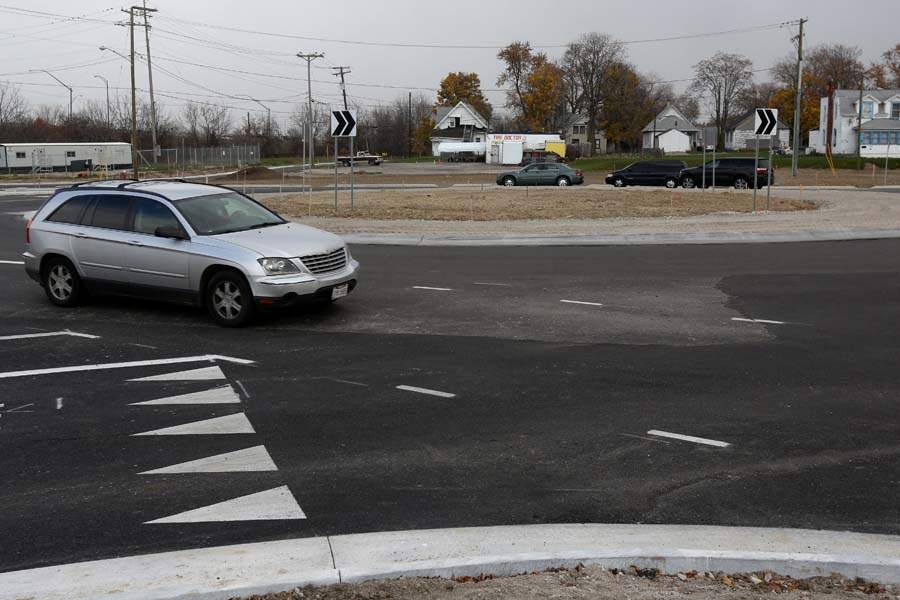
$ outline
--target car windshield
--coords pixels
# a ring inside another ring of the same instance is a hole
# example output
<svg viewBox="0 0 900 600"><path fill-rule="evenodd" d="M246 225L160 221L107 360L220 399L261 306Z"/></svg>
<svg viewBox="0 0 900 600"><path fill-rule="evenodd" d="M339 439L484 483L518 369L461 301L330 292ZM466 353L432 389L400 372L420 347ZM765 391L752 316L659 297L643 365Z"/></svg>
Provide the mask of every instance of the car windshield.
<svg viewBox="0 0 900 600"><path fill-rule="evenodd" d="M279 216L246 197L234 192L187 198L175 201L174 204L198 235L214 235L241 231L277 225L285 222Z"/></svg>

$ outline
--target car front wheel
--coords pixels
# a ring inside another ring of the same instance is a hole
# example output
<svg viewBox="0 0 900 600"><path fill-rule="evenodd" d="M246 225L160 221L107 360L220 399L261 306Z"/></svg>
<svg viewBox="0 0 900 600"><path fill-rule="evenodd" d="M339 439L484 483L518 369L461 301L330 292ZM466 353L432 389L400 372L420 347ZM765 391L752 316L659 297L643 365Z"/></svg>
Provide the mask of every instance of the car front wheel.
<svg viewBox="0 0 900 600"><path fill-rule="evenodd" d="M245 279L237 272L223 271L214 275L208 283L205 296L205 303L211 316L218 324L228 327L238 327L246 325L251 319L253 312L253 300L252 293Z"/></svg>
<svg viewBox="0 0 900 600"><path fill-rule="evenodd" d="M507 187L512 187L516 185L516 179L510 176L506 176L502 181L502 184Z"/></svg>
<svg viewBox="0 0 900 600"><path fill-rule="evenodd" d="M618 177L613 180L613 186L621 188L626 186L626 184L623 178L619 177Z"/></svg>
<svg viewBox="0 0 900 600"><path fill-rule="evenodd" d="M667 178L665 182L665 186L670 189L673 189L677 187L677 180L674 178Z"/></svg>
<svg viewBox="0 0 900 600"><path fill-rule="evenodd" d="M76 270L70 261L62 257L50 259L44 267L42 281L46 293L50 301L57 306L70 307L77 305L84 295L83 285Z"/></svg>

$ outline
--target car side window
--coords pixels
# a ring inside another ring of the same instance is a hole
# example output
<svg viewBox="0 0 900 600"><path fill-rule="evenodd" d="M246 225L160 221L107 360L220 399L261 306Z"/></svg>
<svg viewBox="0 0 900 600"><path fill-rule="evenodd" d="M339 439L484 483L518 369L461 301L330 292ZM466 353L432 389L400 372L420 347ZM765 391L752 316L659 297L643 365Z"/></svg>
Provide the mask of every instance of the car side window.
<svg viewBox="0 0 900 600"><path fill-rule="evenodd" d="M127 230L127 219L131 203L131 197L118 195L98 195L90 225L94 227L119 230Z"/></svg>
<svg viewBox="0 0 900 600"><path fill-rule="evenodd" d="M80 195L69 199L56 209L46 220L52 222L72 224L80 224L83 213L89 204L92 198L90 195Z"/></svg>
<svg viewBox="0 0 900 600"><path fill-rule="evenodd" d="M174 227L180 229L182 228L180 223L170 209L165 206L161 203L148 198L137 198L135 202L133 228L135 232L153 235L158 227Z"/></svg>

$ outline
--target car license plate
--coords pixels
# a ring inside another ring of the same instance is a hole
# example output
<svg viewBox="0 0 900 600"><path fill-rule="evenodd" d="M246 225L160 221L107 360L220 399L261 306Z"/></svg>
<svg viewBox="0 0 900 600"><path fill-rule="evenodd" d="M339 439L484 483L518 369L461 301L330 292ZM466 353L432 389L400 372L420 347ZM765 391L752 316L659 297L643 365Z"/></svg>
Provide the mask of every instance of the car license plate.
<svg viewBox="0 0 900 600"><path fill-rule="evenodd" d="M333 300L347 296L349 292L349 284L342 284L332 288L331 299Z"/></svg>

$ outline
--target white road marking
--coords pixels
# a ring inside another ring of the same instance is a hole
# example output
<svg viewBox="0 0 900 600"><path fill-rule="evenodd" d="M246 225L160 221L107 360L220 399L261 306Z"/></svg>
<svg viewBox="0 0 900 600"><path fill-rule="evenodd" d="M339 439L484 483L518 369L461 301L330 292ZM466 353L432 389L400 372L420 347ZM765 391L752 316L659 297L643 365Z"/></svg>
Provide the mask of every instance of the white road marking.
<svg viewBox="0 0 900 600"><path fill-rule="evenodd" d="M136 347L144 348L149 349L159 349L155 346L148 345L136 343L130 343L127 345L130 345Z"/></svg>
<svg viewBox="0 0 900 600"><path fill-rule="evenodd" d="M240 434L252 434L256 432L243 412L236 414L193 422L135 434L132 436L155 436L178 435L217 435Z"/></svg>
<svg viewBox="0 0 900 600"><path fill-rule="evenodd" d="M67 336L91 339L100 339L100 336L75 332L66 330L64 331L48 332L28 334L24 334L0 336L0 341L50 337L61 336Z"/></svg>
<svg viewBox="0 0 900 600"><path fill-rule="evenodd" d="M228 385L218 388L174 396L167 397L143 402L132 403L129 405L136 406L175 405L212 404L233 404L240 403L240 398L229 384Z"/></svg>
<svg viewBox="0 0 900 600"><path fill-rule="evenodd" d="M703 438L656 430L651 430L646 433L650 435L662 437L684 441L707 445L724 448L732 445L726 442L725 442Z"/></svg>
<svg viewBox="0 0 900 600"><path fill-rule="evenodd" d="M561 303L574 304L578 305L601 306L605 306L601 303L591 302L571 300L560 300Z"/></svg>
<svg viewBox="0 0 900 600"><path fill-rule="evenodd" d="M34 412L32 411L24 411L20 410L28 407L33 406L34 406L34 403L27 403L29 404L22 405L15 408L9 409L8 408L5 412L9 413L14 412Z"/></svg>
<svg viewBox="0 0 900 600"><path fill-rule="evenodd" d="M0 264L15 265L25 265L24 261L16 261L4 260L0 260Z"/></svg>
<svg viewBox="0 0 900 600"><path fill-rule="evenodd" d="M60 411L63 405L63 398L61 397L56 399L56 409Z"/></svg>
<svg viewBox="0 0 900 600"><path fill-rule="evenodd" d="M639 439L647 441L651 441L655 443L659 443L669 445L671 445L671 442L666 442L668 441L638 435L626 433L621 433L620 435L632 438Z"/></svg>
<svg viewBox="0 0 900 600"><path fill-rule="evenodd" d="M127 368L196 362L215 361L222 361L240 364L254 364L255 361L232 357L217 355L202 355L176 358L123 362L80 365L20 371L0 372L0 379L40 375L74 372Z"/></svg>
<svg viewBox="0 0 900 600"><path fill-rule="evenodd" d="M505 287L509 287L512 285L510 284L503 283L481 282L473 282L473 285L488 286Z"/></svg>
<svg viewBox="0 0 900 600"><path fill-rule="evenodd" d="M782 325L789 324L786 322L773 320L759 319L741 318L735 317L730 320L738 322L755 323L761 324Z"/></svg>
<svg viewBox="0 0 900 600"><path fill-rule="evenodd" d="M249 521L260 520L288 520L305 519L306 516L286 485L280 487L191 510L167 517L146 522L145 524L191 523L206 522Z"/></svg>
<svg viewBox="0 0 900 600"><path fill-rule="evenodd" d="M250 399L250 395L245 387L241 381L237 380L236 383L240 388L244 395L248 400Z"/></svg>
<svg viewBox="0 0 900 600"><path fill-rule="evenodd" d="M453 291L452 288L431 287L425 286L412 286L413 289L427 290L436 291Z"/></svg>
<svg viewBox="0 0 900 600"><path fill-rule="evenodd" d="M263 444L258 446L212 456L139 473L141 475L204 473L244 472L277 471L277 468Z"/></svg>
<svg viewBox="0 0 900 600"><path fill-rule="evenodd" d="M456 396L455 394L446 392L411 386L403 385L399 385L395 387L400 390L401 390L419 393L436 396L444 398L452 398Z"/></svg>
<svg viewBox="0 0 900 600"><path fill-rule="evenodd" d="M339 383L361 387L369 387L369 385L364 383L347 380L329 377L321 376L319 377L312 377L309 379L325 380Z"/></svg>
<svg viewBox="0 0 900 600"><path fill-rule="evenodd" d="M198 381L221 380L226 378L220 367L214 366L157 375L127 380L133 382L147 382L170 381Z"/></svg>

